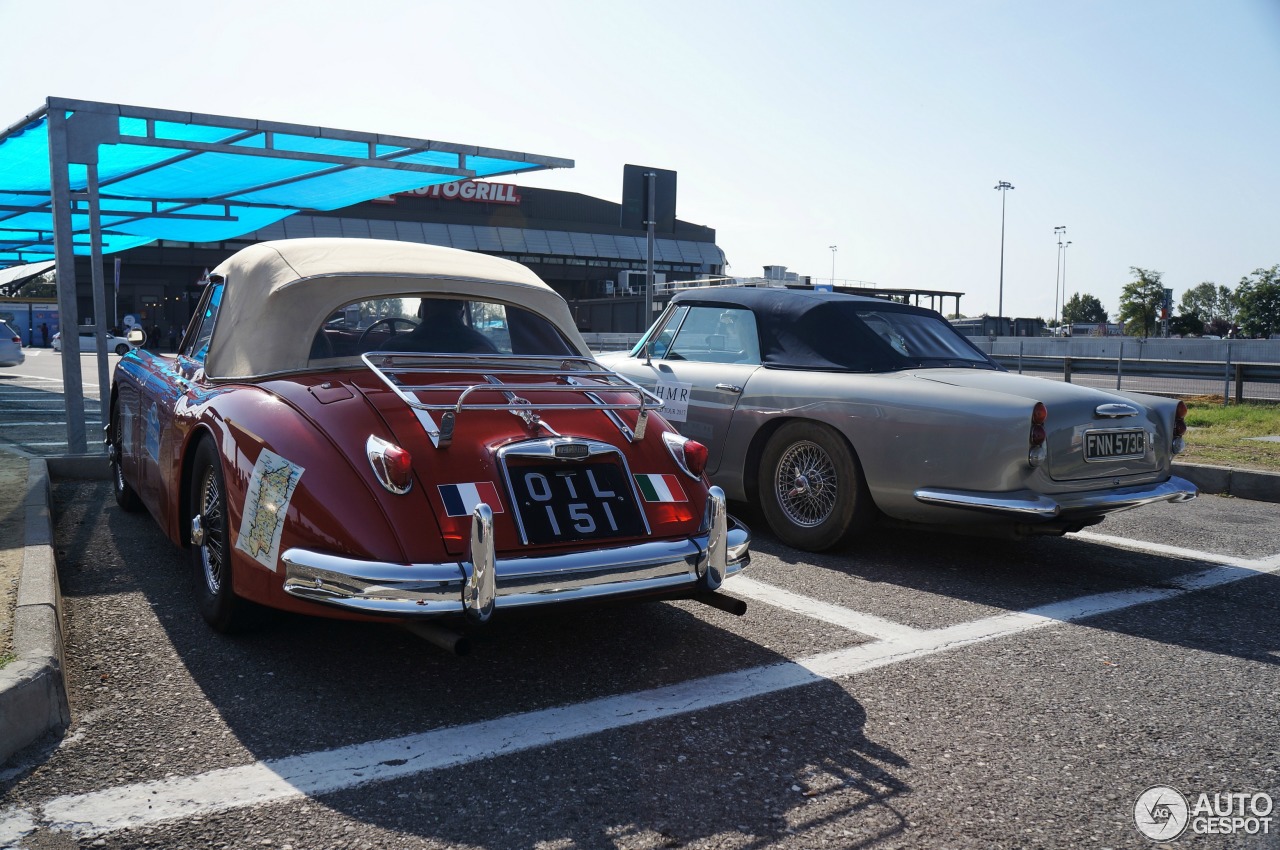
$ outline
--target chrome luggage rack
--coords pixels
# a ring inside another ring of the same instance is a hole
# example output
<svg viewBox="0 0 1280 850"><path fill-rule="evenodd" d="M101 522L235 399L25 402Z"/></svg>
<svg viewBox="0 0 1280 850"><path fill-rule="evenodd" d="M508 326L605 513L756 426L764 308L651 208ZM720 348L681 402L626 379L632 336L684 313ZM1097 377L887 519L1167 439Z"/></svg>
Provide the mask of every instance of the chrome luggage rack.
<svg viewBox="0 0 1280 850"><path fill-rule="evenodd" d="M567 356L438 354L403 352L366 352L360 358L391 391L413 409L436 448L446 448L451 444L457 419L463 410L506 410L525 421L530 428L539 427L555 436L555 431L541 419L540 410L602 410L631 443L643 438L649 412L663 407L662 399L625 377L584 356ZM456 376L469 373L481 375L484 381L415 385L406 383L402 376ZM572 393L589 401L543 402L535 404L518 393ZM631 393L637 398L635 402L609 403L600 398L597 391ZM423 402L415 393L458 393L454 402ZM490 402L475 401L470 396L487 393L501 393L505 400ZM628 426L617 411L633 410L637 415L635 427ZM518 376L540 382L505 383L504 376ZM432 412L441 413L438 426ZM583 379L592 381L590 390Z"/></svg>

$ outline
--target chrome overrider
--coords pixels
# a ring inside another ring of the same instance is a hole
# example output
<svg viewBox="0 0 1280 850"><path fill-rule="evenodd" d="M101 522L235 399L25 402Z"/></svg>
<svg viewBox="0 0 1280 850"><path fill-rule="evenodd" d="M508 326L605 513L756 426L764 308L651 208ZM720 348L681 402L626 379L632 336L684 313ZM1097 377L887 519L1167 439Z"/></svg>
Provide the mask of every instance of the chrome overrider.
<svg viewBox="0 0 1280 850"><path fill-rule="evenodd" d="M294 596L368 614L402 617L429 617L462 613L475 622L486 622L497 608L512 608L635 595L717 591L723 581L749 565L750 530L728 515L723 490L715 485L710 490L700 534L683 540L649 542L568 554L498 559L495 555L492 510L480 502L472 512L469 559L456 562L402 564L354 559L295 547L280 556L285 565L284 591Z"/></svg>
<svg viewBox="0 0 1280 850"><path fill-rule="evenodd" d="M1125 510L1156 502L1184 502L1197 498L1198 490L1194 484L1180 477L1174 476L1162 482L1103 490L1059 494L1051 496L1029 490L1000 493L922 488L914 491L915 498L922 503L1002 514L1024 521L1050 520L1077 515L1096 515Z"/></svg>

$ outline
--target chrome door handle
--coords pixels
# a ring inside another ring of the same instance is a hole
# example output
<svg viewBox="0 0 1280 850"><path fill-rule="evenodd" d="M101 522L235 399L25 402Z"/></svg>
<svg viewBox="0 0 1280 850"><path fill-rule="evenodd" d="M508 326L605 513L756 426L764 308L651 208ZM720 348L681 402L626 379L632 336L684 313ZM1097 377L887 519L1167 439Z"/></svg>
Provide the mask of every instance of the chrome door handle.
<svg viewBox="0 0 1280 850"><path fill-rule="evenodd" d="M742 387L725 383L720 383L715 386L716 390L720 390L739 394L743 391Z"/></svg>

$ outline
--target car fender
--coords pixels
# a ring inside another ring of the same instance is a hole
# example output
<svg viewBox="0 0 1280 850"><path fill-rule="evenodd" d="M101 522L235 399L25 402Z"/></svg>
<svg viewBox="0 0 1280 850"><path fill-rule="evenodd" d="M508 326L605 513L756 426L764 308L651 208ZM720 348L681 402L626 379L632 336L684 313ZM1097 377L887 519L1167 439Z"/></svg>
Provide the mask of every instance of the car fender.
<svg viewBox="0 0 1280 850"><path fill-rule="evenodd" d="M1001 491L1023 488L1038 472L1026 464L1032 400L1002 393L976 391L916 380L909 373L867 374L800 373L759 370L745 388L725 444L726 462L716 480L732 498L751 498L759 460L770 435L787 420L804 419L826 424L842 435L856 453L877 506L891 515L918 510L913 491L920 486L955 487ZM731 479L725 474L730 458L742 458L741 473Z"/></svg>
<svg viewBox="0 0 1280 850"><path fill-rule="evenodd" d="M312 612L313 606L283 593L279 555L293 546L404 564L410 560L395 527L411 514L419 526L431 512L421 492L412 491L402 496L379 492L363 452L356 457L309 417L277 395L259 386L242 385L223 389L185 412L194 420L182 447L181 484L174 489L178 500L170 512L170 536L183 546L190 546L189 516L192 464L198 439L213 439L222 458L235 593L273 607ZM256 505L249 502L271 475L274 482L289 480L283 492L287 507L277 543L259 535L247 544L241 537L257 520ZM361 400L359 408L347 415L372 429L378 424Z"/></svg>

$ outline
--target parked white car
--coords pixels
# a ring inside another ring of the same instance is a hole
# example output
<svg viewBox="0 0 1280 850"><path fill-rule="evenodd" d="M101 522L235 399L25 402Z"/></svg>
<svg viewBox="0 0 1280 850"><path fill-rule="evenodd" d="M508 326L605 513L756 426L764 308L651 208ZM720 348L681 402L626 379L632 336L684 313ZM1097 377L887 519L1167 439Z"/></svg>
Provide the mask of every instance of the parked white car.
<svg viewBox="0 0 1280 850"><path fill-rule="evenodd" d="M79 347L81 353L95 353L97 349L94 327L80 327L79 332ZM107 350L121 356L127 353L132 347L126 338L106 332ZM61 334L59 332L54 334L51 343L53 349L58 352L62 351Z"/></svg>
<svg viewBox="0 0 1280 850"><path fill-rule="evenodd" d="M7 323L0 321L0 366L13 366L22 365L26 359L22 348L21 336Z"/></svg>

